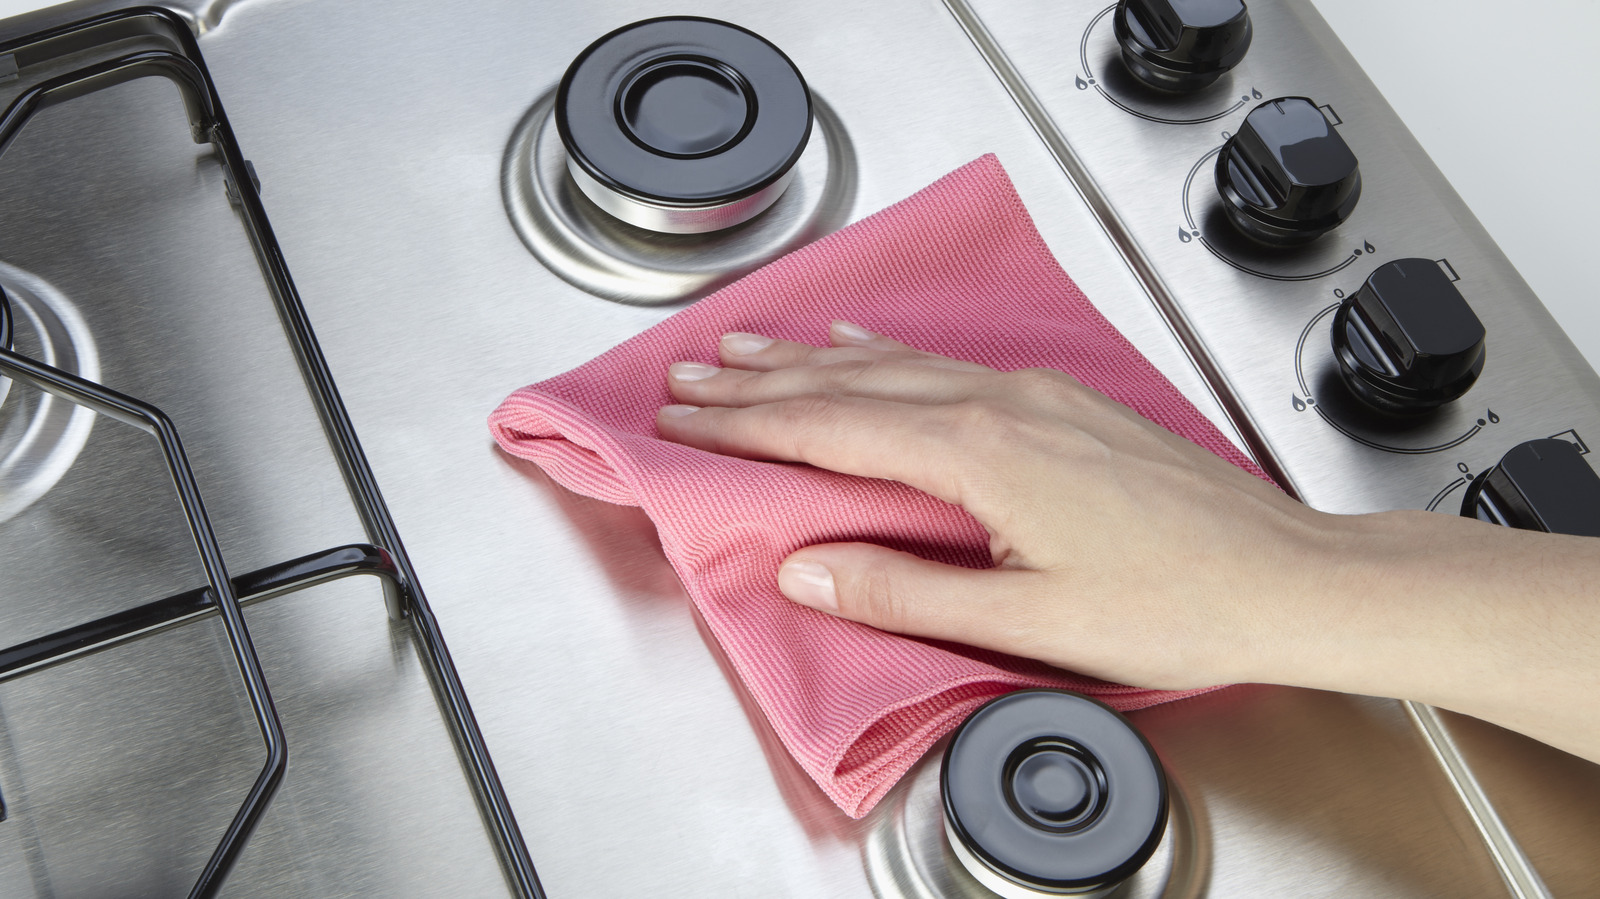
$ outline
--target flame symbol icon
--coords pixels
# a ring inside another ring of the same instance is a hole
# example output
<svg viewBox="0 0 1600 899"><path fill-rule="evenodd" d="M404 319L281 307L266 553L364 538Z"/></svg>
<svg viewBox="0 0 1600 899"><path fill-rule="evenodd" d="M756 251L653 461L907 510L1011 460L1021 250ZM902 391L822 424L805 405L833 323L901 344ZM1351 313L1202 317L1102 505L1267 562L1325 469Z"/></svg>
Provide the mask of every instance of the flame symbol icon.
<svg viewBox="0 0 1600 899"><path fill-rule="evenodd" d="M1258 100L1263 98L1263 95L1258 89L1252 88L1251 95L1252 93L1253 98Z"/></svg>
<svg viewBox="0 0 1600 899"><path fill-rule="evenodd" d="M1193 238L1189 230L1185 228L1180 227L1179 232L1179 238L1181 242L1186 243L1191 242Z"/></svg>
<svg viewBox="0 0 1600 899"><path fill-rule="evenodd" d="M1375 248L1368 242L1364 241L1363 247L1367 254L1371 254L1375 252Z"/></svg>
<svg viewBox="0 0 1600 899"><path fill-rule="evenodd" d="M1298 395L1292 394L1292 404L1296 412L1304 412L1307 408L1307 404Z"/></svg>
<svg viewBox="0 0 1600 899"><path fill-rule="evenodd" d="M1080 75L1079 77L1075 77L1075 81L1076 87L1080 90L1086 90L1089 85L1084 80Z"/></svg>
<svg viewBox="0 0 1600 899"><path fill-rule="evenodd" d="M1490 423L1499 423L1500 417L1490 409L1487 413L1487 417Z"/></svg>

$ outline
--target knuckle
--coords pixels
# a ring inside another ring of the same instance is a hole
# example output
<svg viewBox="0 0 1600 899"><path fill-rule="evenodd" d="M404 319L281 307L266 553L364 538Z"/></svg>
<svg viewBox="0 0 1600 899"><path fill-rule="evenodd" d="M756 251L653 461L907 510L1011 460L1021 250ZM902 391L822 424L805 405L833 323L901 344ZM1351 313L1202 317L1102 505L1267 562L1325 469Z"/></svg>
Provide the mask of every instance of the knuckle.
<svg viewBox="0 0 1600 899"><path fill-rule="evenodd" d="M872 381L878 373L880 366L874 362L863 360L850 360L832 364L827 367L824 382L824 388L842 392L858 390Z"/></svg>
<svg viewBox="0 0 1600 899"><path fill-rule="evenodd" d="M1074 403L1081 399L1084 386L1069 374L1052 369L1032 368L1015 371L1007 374L1013 390L1018 393L1056 403Z"/></svg>
<svg viewBox="0 0 1600 899"><path fill-rule="evenodd" d="M889 571L880 566L872 566L861 573L855 585L853 598L855 607L851 610L852 616L885 630L902 631L909 629L911 614L902 591L896 589Z"/></svg>
<svg viewBox="0 0 1600 899"><path fill-rule="evenodd" d="M778 417L777 425L788 440L791 454L799 461L813 462L812 450L817 439L825 439L833 432L842 412L842 405L838 397L825 393L811 393L787 400L777 405Z"/></svg>

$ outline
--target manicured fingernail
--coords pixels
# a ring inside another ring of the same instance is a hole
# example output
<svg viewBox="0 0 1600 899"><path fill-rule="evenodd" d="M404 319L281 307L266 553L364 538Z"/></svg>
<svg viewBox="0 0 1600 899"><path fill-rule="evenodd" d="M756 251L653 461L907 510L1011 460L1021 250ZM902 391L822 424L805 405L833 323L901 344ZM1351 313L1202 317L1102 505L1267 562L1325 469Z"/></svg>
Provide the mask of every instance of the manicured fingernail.
<svg viewBox="0 0 1600 899"><path fill-rule="evenodd" d="M693 362L678 362L669 366L669 374L674 380L683 381L696 381L705 379L716 375L721 369L715 366Z"/></svg>
<svg viewBox="0 0 1600 899"><path fill-rule="evenodd" d="M669 418L679 418L684 417L699 411L701 407L690 405L669 405L662 407L659 411L659 415Z"/></svg>
<svg viewBox="0 0 1600 899"><path fill-rule="evenodd" d="M740 332L733 332L724 335L721 339L722 347L732 355L744 355L756 353L772 345L775 340L771 338L755 334Z"/></svg>
<svg viewBox="0 0 1600 899"><path fill-rule="evenodd" d="M777 577L780 590L790 599L800 604L832 614L837 613L838 605L834 579L830 571L821 564L807 561L794 561L782 565Z"/></svg>
<svg viewBox="0 0 1600 899"><path fill-rule="evenodd" d="M833 332L838 336L852 342L862 343L871 341L880 335L876 334L850 322L835 320L831 325Z"/></svg>

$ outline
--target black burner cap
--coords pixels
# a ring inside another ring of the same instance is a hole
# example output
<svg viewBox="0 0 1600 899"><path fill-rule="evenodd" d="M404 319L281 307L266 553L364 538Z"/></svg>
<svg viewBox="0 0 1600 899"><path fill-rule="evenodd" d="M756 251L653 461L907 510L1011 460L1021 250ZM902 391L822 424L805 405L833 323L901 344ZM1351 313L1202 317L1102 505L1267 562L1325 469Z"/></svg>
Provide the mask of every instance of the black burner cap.
<svg viewBox="0 0 1600 899"><path fill-rule="evenodd" d="M1024 690L1001 696L977 710L957 729L944 754L941 782L946 818L959 841L985 866L1022 886L1048 892L1086 891L1124 881L1148 860L1160 841L1167 819L1167 786L1161 765L1143 737L1119 714L1096 700L1059 690Z"/></svg>
<svg viewBox="0 0 1600 899"><path fill-rule="evenodd" d="M573 161L598 183L626 196L666 205L712 205L732 202L759 191L780 179L798 160L808 140L812 123L811 101L805 82L792 62L770 42L737 25L701 17L663 17L625 25L594 42L573 61L561 81L555 107L557 130Z"/></svg>

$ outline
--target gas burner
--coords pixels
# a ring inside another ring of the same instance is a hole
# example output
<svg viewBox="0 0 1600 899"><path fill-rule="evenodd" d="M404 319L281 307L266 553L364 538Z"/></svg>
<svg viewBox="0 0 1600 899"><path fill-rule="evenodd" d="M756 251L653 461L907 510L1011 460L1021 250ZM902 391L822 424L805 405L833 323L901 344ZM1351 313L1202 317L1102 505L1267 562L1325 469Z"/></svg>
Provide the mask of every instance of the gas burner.
<svg viewBox="0 0 1600 899"><path fill-rule="evenodd" d="M700 297L782 255L840 228L848 218L855 194L857 160L842 123L821 97L811 96L815 123L808 145L792 169L792 181L772 206L750 220L727 229L697 234L664 234L628 224L596 206L573 180L554 116L556 92L553 88L537 101L514 130L502 171L503 200L515 229L528 249L562 279L601 298L636 305L662 305Z"/></svg>
<svg viewBox="0 0 1600 899"><path fill-rule="evenodd" d="M876 895L885 899L995 899L996 894L977 880L961 863L947 836L939 779L943 743L936 745L881 804L869 819L870 829L863 851L865 865ZM1113 889L1118 899L1173 899L1200 896L1209 878L1210 841L1176 778L1168 778L1169 815L1158 847L1141 868Z"/></svg>
<svg viewBox="0 0 1600 899"><path fill-rule="evenodd" d="M44 393L16 388L9 379L0 378L0 523L14 517L51 489L63 477L87 442L95 416L91 410ZM13 332L13 349L24 355L92 382L100 378L99 358L92 336L76 307L58 290L38 276L0 262L0 282L9 301Z"/></svg>

